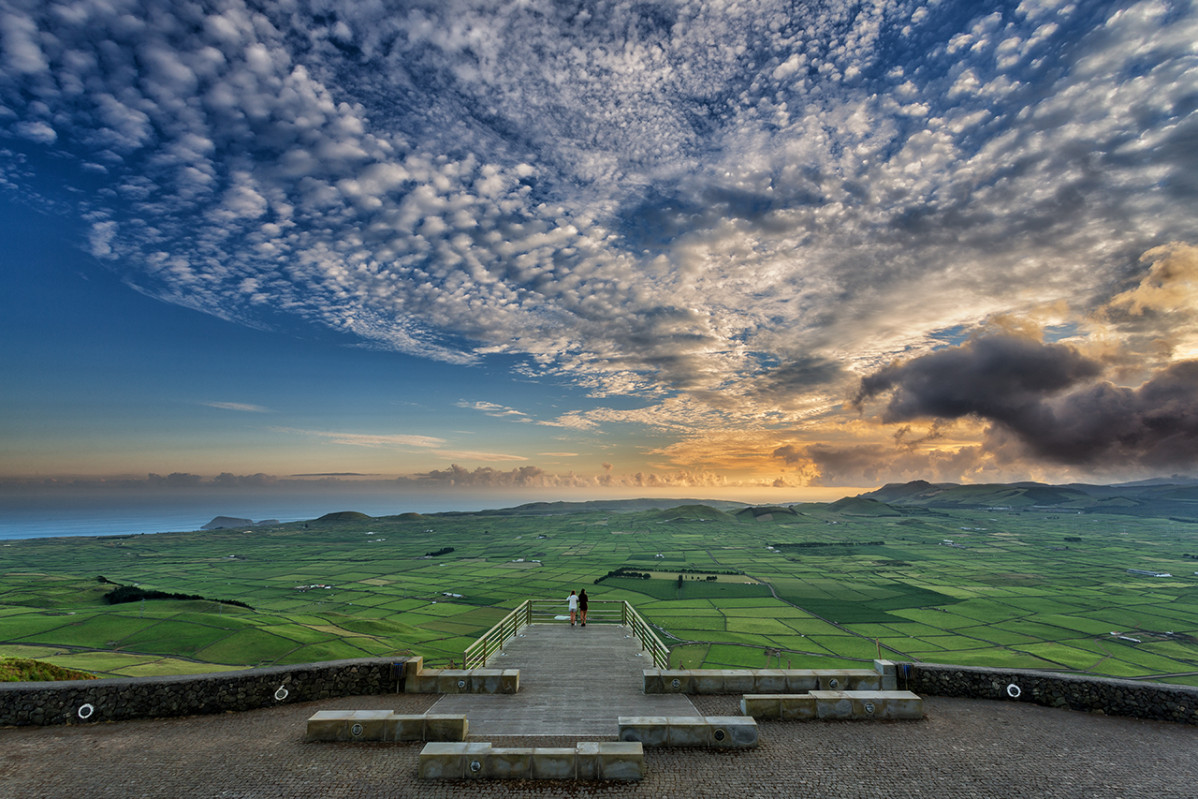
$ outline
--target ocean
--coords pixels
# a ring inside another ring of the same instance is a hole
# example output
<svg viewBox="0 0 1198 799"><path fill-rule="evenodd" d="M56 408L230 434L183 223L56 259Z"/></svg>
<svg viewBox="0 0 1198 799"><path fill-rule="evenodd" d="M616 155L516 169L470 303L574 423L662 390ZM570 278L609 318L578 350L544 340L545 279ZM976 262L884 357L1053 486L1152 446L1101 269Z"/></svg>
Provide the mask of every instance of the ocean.
<svg viewBox="0 0 1198 799"><path fill-rule="evenodd" d="M49 492L21 495L5 492L0 495L0 540L72 536L105 536L199 530L218 515L259 521L274 519L284 522L314 519L333 511L358 511L375 517L410 512L430 513L453 510L477 510L498 506L482 497L396 496L394 492L359 492L342 489L330 491L255 493L245 492L147 492L134 495L88 492L75 493Z"/></svg>

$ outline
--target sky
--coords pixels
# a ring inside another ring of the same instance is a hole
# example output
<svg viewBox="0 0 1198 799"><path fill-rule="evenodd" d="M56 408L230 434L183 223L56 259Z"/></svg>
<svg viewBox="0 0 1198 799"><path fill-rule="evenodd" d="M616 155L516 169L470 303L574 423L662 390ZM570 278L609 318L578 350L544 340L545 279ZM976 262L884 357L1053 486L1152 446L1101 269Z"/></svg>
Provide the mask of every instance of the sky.
<svg viewBox="0 0 1198 799"><path fill-rule="evenodd" d="M1119 481L1198 473L1198 10L1192 2L926 1L822 2L403 2L315 0L179 2L0 0L0 487L249 487L378 483L420 497L485 492L515 499L670 493L764 501L838 496L895 481Z"/></svg>

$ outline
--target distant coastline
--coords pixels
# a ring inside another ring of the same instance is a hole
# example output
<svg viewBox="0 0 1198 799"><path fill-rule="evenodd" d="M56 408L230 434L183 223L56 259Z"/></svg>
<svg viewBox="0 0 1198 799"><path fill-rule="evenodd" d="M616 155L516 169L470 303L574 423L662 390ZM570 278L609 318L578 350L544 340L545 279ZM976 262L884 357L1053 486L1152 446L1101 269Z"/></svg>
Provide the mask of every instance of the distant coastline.
<svg viewBox="0 0 1198 799"><path fill-rule="evenodd" d="M340 492L302 497L278 494L257 496L243 492L236 495L100 497L53 497L44 495L27 497L0 496L0 541L55 537L88 537L198 531L216 516L226 516L291 522L317 518L327 513L344 510L356 510L372 515L389 515L412 511L426 513L450 509L446 498L431 498L422 503L413 503L410 498L381 495L363 495ZM487 503L478 501L477 507L460 509L482 509Z"/></svg>

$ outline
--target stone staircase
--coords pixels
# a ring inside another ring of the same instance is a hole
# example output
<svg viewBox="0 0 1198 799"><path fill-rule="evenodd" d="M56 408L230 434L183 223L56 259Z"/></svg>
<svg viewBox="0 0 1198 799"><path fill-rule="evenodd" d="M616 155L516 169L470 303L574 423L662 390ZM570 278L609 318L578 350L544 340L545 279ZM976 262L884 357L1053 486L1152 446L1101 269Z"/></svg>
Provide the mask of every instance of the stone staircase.
<svg viewBox="0 0 1198 799"><path fill-rule="evenodd" d="M465 713L404 715L385 710L320 711L308 719L307 741L427 742L419 757L419 775L425 779L483 779L490 778L580 780L639 780L643 777L645 747L740 749L757 747L759 735L757 720L911 720L923 718L923 700L911 692L897 690L895 664L878 659L872 669L813 670L771 669L747 670L700 670L642 669L643 694L741 694L741 716L652 715L619 715L616 730L618 741L583 741L571 747L500 747L488 742L467 741L469 725ZM520 669L424 669L421 658L414 658L405 671L405 690L409 693L520 695Z"/></svg>

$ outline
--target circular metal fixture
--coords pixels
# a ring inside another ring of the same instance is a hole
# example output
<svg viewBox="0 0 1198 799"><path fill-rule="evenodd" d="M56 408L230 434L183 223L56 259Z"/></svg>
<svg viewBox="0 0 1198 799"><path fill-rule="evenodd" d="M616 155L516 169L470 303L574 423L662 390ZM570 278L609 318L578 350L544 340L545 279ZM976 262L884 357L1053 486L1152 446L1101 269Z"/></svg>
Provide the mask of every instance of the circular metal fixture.
<svg viewBox="0 0 1198 799"><path fill-rule="evenodd" d="M714 739L718 742L721 742L725 739L726 735L725 731L722 729L716 729L713 734Z"/></svg>
<svg viewBox="0 0 1198 799"><path fill-rule="evenodd" d="M674 678L671 683L671 686L676 689L680 688L681 684L680 679Z"/></svg>
<svg viewBox="0 0 1198 799"><path fill-rule="evenodd" d="M481 762L478 760L472 760L469 765L470 771L476 773L481 770L482 766Z"/></svg>
<svg viewBox="0 0 1198 799"><path fill-rule="evenodd" d="M1020 687L1016 683L1011 683L1006 687L1006 692L1010 698L1017 699L1020 697L1022 692Z"/></svg>
<svg viewBox="0 0 1198 799"><path fill-rule="evenodd" d="M87 720L94 714L95 710L94 706L89 703L85 703L77 710L77 716L82 720Z"/></svg>
<svg viewBox="0 0 1198 799"><path fill-rule="evenodd" d="M283 701L289 696L289 692L284 686L280 686L274 694L274 698L278 701Z"/></svg>
<svg viewBox="0 0 1198 799"><path fill-rule="evenodd" d="M458 683L458 687L459 689L463 689L465 688L467 683L465 679L459 679Z"/></svg>
<svg viewBox="0 0 1198 799"><path fill-rule="evenodd" d="M839 682L837 678L833 678L829 680L829 684L830 688L835 689L839 687Z"/></svg>
<svg viewBox="0 0 1198 799"><path fill-rule="evenodd" d="M875 711L875 706L871 703L866 703L864 706L865 712L872 715Z"/></svg>
<svg viewBox="0 0 1198 799"><path fill-rule="evenodd" d="M351 728L351 734L356 737L362 735L363 729L361 724L355 723Z"/></svg>

